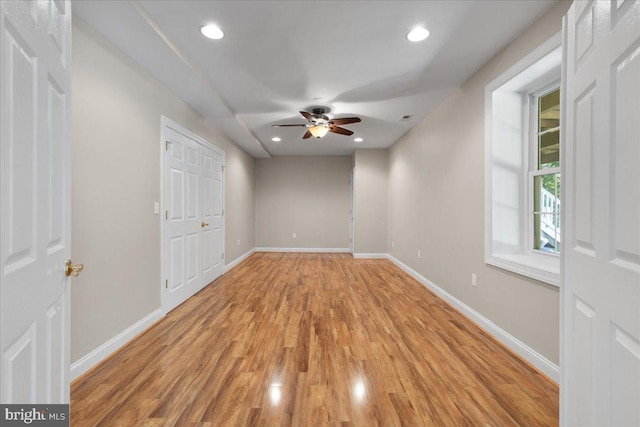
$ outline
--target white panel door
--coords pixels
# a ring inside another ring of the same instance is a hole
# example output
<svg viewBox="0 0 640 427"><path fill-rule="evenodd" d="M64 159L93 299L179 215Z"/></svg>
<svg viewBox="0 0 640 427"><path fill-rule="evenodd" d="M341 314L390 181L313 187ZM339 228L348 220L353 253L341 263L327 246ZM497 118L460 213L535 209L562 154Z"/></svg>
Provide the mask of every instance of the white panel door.
<svg viewBox="0 0 640 427"><path fill-rule="evenodd" d="M163 135L165 142L164 183L165 224L164 243L164 270L165 278L163 298L163 307L167 313L224 273L223 251L224 233L223 210L223 174L224 152L215 149L207 143L169 120L164 118Z"/></svg>
<svg viewBox="0 0 640 427"><path fill-rule="evenodd" d="M223 155L207 146L201 146L202 172L202 224L203 240L202 263L203 287L219 277L224 271L223 248L223 198Z"/></svg>
<svg viewBox="0 0 640 427"><path fill-rule="evenodd" d="M0 1L0 140L1 182L0 220L1 224L0 271L0 320L1 374L0 403L69 403L69 281L65 274L65 262L70 256L70 155L69 142L71 7L69 0Z"/></svg>
<svg viewBox="0 0 640 427"><path fill-rule="evenodd" d="M173 309L195 293L201 288L202 280L200 263L201 241L200 209L201 197L201 181L199 144L172 129L165 129L166 142L165 171L165 203L166 209L165 246L165 311Z"/></svg>
<svg viewBox="0 0 640 427"><path fill-rule="evenodd" d="M610 1L575 1L564 21L563 119L565 132L563 186L564 232L564 266L562 291L563 329L561 372L561 421L563 425L598 426L640 426L640 2L631 0Z"/></svg>

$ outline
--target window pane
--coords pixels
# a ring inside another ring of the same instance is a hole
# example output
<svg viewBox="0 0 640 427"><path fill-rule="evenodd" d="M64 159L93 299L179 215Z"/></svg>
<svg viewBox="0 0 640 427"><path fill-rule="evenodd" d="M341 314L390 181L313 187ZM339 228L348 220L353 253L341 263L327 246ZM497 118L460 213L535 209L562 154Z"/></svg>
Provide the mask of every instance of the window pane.
<svg viewBox="0 0 640 427"><path fill-rule="evenodd" d="M559 253L560 249L561 226L560 221L561 200L560 199L560 184L561 186L560 174L547 174L534 177L534 212L533 216L534 240L533 244L535 249L548 252Z"/></svg>
<svg viewBox="0 0 640 427"><path fill-rule="evenodd" d="M539 128L538 132L540 133L550 129L556 128L560 126L560 89L557 89L549 93L538 98L539 112Z"/></svg>
<svg viewBox="0 0 640 427"><path fill-rule="evenodd" d="M561 177L560 173L555 175L556 187L556 193L555 193L557 200L557 213L561 212L560 211L561 190Z"/></svg>
<svg viewBox="0 0 640 427"><path fill-rule="evenodd" d="M560 139L560 133L558 129L540 135L538 136L539 143L538 148L539 152L538 157L538 169L551 168L560 166L560 147L559 143Z"/></svg>
<svg viewBox="0 0 640 427"><path fill-rule="evenodd" d="M538 115L538 169L554 167L559 167L560 142L560 89L555 90L538 98L538 104L539 108Z"/></svg>
<svg viewBox="0 0 640 427"><path fill-rule="evenodd" d="M559 215L555 214L534 214L534 249L554 253L559 253L560 249L560 238Z"/></svg>
<svg viewBox="0 0 640 427"><path fill-rule="evenodd" d="M545 212L558 214L560 211L560 174L552 173L553 174L540 175L534 177L534 212Z"/></svg>

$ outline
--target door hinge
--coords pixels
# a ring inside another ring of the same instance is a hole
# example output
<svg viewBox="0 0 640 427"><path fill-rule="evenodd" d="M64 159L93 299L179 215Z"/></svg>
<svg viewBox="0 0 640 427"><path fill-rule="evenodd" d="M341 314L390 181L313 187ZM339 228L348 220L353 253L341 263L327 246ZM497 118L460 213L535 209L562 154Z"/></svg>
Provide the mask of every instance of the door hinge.
<svg viewBox="0 0 640 427"><path fill-rule="evenodd" d="M169 150L169 146L171 143L168 139L165 143L165 150L167 151Z"/></svg>
<svg viewBox="0 0 640 427"><path fill-rule="evenodd" d="M166 279L165 284L165 288L169 289L168 288L168 279Z"/></svg>
<svg viewBox="0 0 640 427"><path fill-rule="evenodd" d="M224 216L224 209L222 209L221 214L221 216Z"/></svg>
<svg viewBox="0 0 640 427"><path fill-rule="evenodd" d="M225 256L225 255L226 254L222 253L221 257L224 261Z"/></svg>
<svg viewBox="0 0 640 427"><path fill-rule="evenodd" d="M221 167L223 174L225 170L225 165L221 165L223 166Z"/></svg>
<svg viewBox="0 0 640 427"><path fill-rule="evenodd" d="M166 210L165 213L165 219L168 220L168 210Z"/></svg>

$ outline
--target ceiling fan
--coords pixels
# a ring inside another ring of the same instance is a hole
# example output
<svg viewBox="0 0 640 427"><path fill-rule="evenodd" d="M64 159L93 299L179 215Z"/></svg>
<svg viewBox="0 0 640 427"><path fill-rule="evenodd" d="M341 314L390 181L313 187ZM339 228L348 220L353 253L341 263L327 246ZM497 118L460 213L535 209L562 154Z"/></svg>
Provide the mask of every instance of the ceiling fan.
<svg viewBox="0 0 640 427"><path fill-rule="evenodd" d="M313 136L317 138L321 138L329 132L345 135L353 135L352 131L343 128L337 125L343 125L353 123L361 122L360 117L339 118L331 119L326 115L324 108L314 108L311 113L304 111L300 111L300 113L304 118L308 120L308 124L281 124L271 125L274 127L306 127L307 130L302 139L307 139Z"/></svg>

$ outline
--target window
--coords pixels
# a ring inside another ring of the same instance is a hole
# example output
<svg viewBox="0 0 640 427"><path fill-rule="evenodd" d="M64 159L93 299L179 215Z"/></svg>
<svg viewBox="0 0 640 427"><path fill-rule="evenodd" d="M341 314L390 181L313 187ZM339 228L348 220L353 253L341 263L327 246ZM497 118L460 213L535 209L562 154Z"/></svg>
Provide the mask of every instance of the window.
<svg viewBox="0 0 640 427"><path fill-rule="evenodd" d="M532 96L530 109L533 117L531 128L533 136L531 143L532 151L530 173L530 200L532 207L532 216L529 221L532 227L531 240L531 249L548 253L558 254L560 250L561 239L560 226L560 189L561 185L560 172L560 89L557 87Z"/></svg>
<svg viewBox="0 0 640 427"><path fill-rule="evenodd" d="M485 97L485 262L492 265L551 284L559 285L562 233L560 220L561 204L560 143L561 139L560 106L560 85L561 59L560 34L557 34L486 86Z"/></svg>

